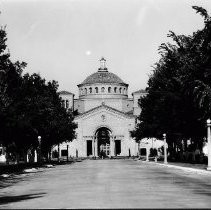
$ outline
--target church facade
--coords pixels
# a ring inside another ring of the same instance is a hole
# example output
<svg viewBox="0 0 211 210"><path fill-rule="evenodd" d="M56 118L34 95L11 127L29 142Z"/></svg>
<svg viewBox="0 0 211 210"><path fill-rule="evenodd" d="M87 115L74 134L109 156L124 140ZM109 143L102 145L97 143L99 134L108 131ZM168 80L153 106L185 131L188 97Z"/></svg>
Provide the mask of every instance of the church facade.
<svg viewBox="0 0 211 210"><path fill-rule="evenodd" d="M129 85L116 75L108 70L106 67L106 61L103 57L100 61L100 67L97 71L86 78L83 82L78 85L79 97L76 99L74 94L66 91L62 91L59 93L62 99L63 106L68 109L69 108L79 113L74 119L78 126L76 130L76 138L71 142L66 142L54 148L54 149L59 151L59 156L84 157L97 157L104 155L111 157L114 156L136 156L138 153L138 144L131 138L130 133L135 127L137 117L141 111L138 105L138 99L146 95L146 92L142 90L134 92L131 98L128 97L128 89Z"/></svg>

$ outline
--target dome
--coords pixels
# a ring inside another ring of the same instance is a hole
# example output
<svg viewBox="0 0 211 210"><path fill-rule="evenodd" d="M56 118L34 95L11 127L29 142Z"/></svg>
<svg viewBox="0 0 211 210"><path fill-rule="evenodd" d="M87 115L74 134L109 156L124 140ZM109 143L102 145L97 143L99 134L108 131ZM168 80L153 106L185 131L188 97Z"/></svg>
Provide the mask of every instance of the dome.
<svg viewBox="0 0 211 210"><path fill-rule="evenodd" d="M108 72L102 72L98 71L98 72L92 74L85 79L82 83L82 84L86 84L101 83L123 83L125 84L122 79L121 79L116 75L113 73L106 71Z"/></svg>
<svg viewBox="0 0 211 210"><path fill-rule="evenodd" d="M107 61L103 58L99 61L101 62L101 66L98 70L98 71L92 74L85 79L81 84L82 85L88 84L101 83L115 83L128 85L126 83L115 74L108 71L105 65L105 61Z"/></svg>

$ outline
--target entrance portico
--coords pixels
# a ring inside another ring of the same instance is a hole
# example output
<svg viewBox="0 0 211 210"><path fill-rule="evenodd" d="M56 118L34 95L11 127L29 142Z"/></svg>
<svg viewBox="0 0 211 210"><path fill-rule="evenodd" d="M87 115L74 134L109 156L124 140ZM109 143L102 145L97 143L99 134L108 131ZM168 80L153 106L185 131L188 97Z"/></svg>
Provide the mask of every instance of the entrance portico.
<svg viewBox="0 0 211 210"><path fill-rule="evenodd" d="M95 135L91 136L84 136L84 138L86 142L86 155L88 156L99 157L101 152L104 152L105 155L110 157L120 155L121 151L122 138L123 140L124 136L122 135L112 135L111 131L105 127L101 127L96 131Z"/></svg>
<svg viewBox="0 0 211 210"><path fill-rule="evenodd" d="M129 132L134 126L135 121L133 116L126 114L106 105L103 102L100 106L79 115L75 118L75 122L79 125L76 131L78 137L73 141L69 147L73 151L77 149L80 157L98 157L104 155L111 157L112 156L128 156L129 154L133 155L137 154L136 148L136 144L131 137ZM99 153L102 152L102 154Z"/></svg>

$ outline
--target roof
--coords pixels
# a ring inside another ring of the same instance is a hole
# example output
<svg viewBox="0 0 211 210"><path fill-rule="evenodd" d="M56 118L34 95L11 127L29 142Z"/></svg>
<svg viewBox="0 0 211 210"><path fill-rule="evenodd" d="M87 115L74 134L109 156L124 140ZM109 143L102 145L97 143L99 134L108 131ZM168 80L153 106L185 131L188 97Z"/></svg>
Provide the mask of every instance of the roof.
<svg viewBox="0 0 211 210"><path fill-rule="evenodd" d="M58 92L60 95L75 95L73 93L66 91L62 91Z"/></svg>
<svg viewBox="0 0 211 210"><path fill-rule="evenodd" d="M113 83L117 84L115 83L123 84L127 85L124 81L115 74L108 71L104 71L98 70L98 72L96 72L87 77L81 84L82 85L86 84L103 83Z"/></svg>
<svg viewBox="0 0 211 210"><path fill-rule="evenodd" d="M140 89L140 90L133 92L132 95L138 93L145 93L146 95L147 91L146 90Z"/></svg>
<svg viewBox="0 0 211 210"><path fill-rule="evenodd" d="M78 118L80 118L88 114L96 111L97 110L104 108L113 112L117 112L116 113L126 117L129 118L134 118L136 117L132 114L126 113L118 110L109 106L105 105L105 103L102 103L101 105L87 111L81 114L76 116L76 120Z"/></svg>

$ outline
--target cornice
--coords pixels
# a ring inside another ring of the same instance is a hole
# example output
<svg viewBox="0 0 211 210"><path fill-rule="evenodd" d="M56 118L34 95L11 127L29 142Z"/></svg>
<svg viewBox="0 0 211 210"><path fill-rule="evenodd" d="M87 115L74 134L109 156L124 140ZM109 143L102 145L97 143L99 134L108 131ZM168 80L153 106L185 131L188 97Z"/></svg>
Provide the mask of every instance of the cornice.
<svg viewBox="0 0 211 210"><path fill-rule="evenodd" d="M135 115L131 115L123 112L111 107L106 105L103 102L102 105L99 106L89 110L75 117L75 120L79 119L94 113L95 112L99 110L104 109L110 111L114 113L130 119L135 118L137 117Z"/></svg>

